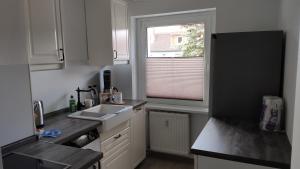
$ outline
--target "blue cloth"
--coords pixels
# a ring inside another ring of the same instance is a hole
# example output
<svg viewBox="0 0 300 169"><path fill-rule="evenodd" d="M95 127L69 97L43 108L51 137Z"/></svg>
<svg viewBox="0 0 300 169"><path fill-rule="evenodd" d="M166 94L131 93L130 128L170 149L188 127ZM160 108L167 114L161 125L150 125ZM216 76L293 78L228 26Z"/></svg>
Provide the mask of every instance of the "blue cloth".
<svg viewBox="0 0 300 169"><path fill-rule="evenodd" d="M63 133L59 130L57 129L49 129L51 130L46 130L40 135L43 137L48 137L55 138L61 135Z"/></svg>

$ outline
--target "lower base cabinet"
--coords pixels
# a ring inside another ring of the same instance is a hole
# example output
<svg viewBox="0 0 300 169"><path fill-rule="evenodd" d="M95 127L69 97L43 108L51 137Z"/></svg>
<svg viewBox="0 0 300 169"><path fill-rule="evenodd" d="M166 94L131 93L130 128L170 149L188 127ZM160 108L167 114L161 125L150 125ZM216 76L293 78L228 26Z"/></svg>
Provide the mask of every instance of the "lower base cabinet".
<svg viewBox="0 0 300 169"><path fill-rule="evenodd" d="M103 159L101 159L101 169L132 169L131 161L130 144L130 130L129 121L126 122L121 124L110 131L104 133L100 133L101 152L103 153Z"/></svg>
<svg viewBox="0 0 300 169"><path fill-rule="evenodd" d="M239 162L232 161L220 159L203 156L197 155L198 156L194 156L194 163L195 161L194 169L277 169L275 168L274 168L262 166L251 164Z"/></svg>
<svg viewBox="0 0 300 169"><path fill-rule="evenodd" d="M132 168L136 168L146 157L146 113L145 108L146 107L142 106L135 109L134 109L132 118L131 119L131 141L132 139L131 146L131 152Z"/></svg>
<svg viewBox="0 0 300 169"><path fill-rule="evenodd" d="M183 156L189 156L191 146L190 145L190 130L189 115L180 113L162 112L152 110L154 111L149 111L149 119L150 147L151 151L171 154Z"/></svg>
<svg viewBox="0 0 300 169"><path fill-rule="evenodd" d="M146 112L144 106L141 106L134 109L132 115L131 119L123 123L109 131L100 133L100 149L103 154L103 158L101 160L101 169L133 169L137 167L146 157Z"/></svg>
<svg viewBox="0 0 300 169"><path fill-rule="evenodd" d="M114 155L111 159L107 159L107 160L102 162L101 164L101 168L104 169L131 169L130 158L129 159L130 155L129 146L126 146L125 148L115 154Z"/></svg>

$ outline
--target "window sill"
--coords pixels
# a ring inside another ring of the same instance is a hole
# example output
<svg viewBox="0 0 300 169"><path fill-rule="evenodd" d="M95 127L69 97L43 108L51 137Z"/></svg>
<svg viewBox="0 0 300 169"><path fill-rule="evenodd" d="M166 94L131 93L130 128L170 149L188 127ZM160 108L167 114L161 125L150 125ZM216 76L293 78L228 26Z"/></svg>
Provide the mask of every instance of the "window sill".
<svg viewBox="0 0 300 169"><path fill-rule="evenodd" d="M175 105L165 104L147 103L146 106L147 109L152 110L172 111L185 113L196 114L202 114L207 115L208 113L208 108L203 107L187 106Z"/></svg>

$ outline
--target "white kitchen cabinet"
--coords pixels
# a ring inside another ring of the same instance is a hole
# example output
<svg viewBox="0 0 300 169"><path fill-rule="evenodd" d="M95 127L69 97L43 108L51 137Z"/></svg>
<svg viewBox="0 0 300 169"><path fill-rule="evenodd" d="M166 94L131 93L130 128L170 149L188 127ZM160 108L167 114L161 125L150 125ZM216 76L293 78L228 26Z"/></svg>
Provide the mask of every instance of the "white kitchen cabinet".
<svg viewBox="0 0 300 169"><path fill-rule="evenodd" d="M172 154L185 156L189 156L190 148L190 130L189 115L187 114L175 113L165 112L153 111L149 111L149 119L150 141L150 150L154 151Z"/></svg>
<svg viewBox="0 0 300 169"><path fill-rule="evenodd" d="M128 24L127 3L122 0L85 0L87 33L88 47L89 62L91 65L100 66L110 65L124 63L128 63L129 58L128 49Z"/></svg>
<svg viewBox="0 0 300 169"><path fill-rule="evenodd" d="M277 169L275 168L262 166L251 164L239 162L232 161L215 158L203 156L197 155L195 155L194 158L194 169Z"/></svg>
<svg viewBox="0 0 300 169"><path fill-rule="evenodd" d="M62 68L64 61L64 54L62 34L61 16L60 5L60 0L26 0L25 9L27 37L28 53L29 61L32 70L47 69L51 69Z"/></svg>
<svg viewBox="0 0 300 169"><path fill-rule="evenodd" d="M130 166L130 161L129 159L130 155L130 151L129 146L124 146L120 151L116 152L112 158L105 161L101 163L101 168L104 169L131 169Z"/></svg>
<svg viewBox="0 0 300 169"><path fill-rule="evenodd" d="M129 60L128 43L128 23L127 2L126 2L122 0L111 0L111 7L112 27L112 39L113 43L114 61L116 63L120 63L125 62Z"/></svg>
<svg viewBox="0 0 300 169"><path fill-rule="evenodd" d="M89 65L99 66L112 65L113 63L113 55L112 36L111 31L112 33L111 10L111 0L85 0L85 6L87 33L88 49Z"/></svg>
<svg viewBox="0 0 300 169"><path fill-rule="evenodd" d="M131 134L132 140L131 144L132 148L132 164L133 168L137 167L146 157L146 114L144 106L142 106L140 107L135 109L133 115L131 119Z"/></svg>
<svg viewBox="0 0 300 169"><path fill-rule="evenodd" d="M130 132L131 128L129 124L129 121L123 123L109 131L102 133L100 133L101 151L103 153L103 157L101 160L101 168L104 169L132 169L131 162L131 152L130 145L131 147Z"/></svg>

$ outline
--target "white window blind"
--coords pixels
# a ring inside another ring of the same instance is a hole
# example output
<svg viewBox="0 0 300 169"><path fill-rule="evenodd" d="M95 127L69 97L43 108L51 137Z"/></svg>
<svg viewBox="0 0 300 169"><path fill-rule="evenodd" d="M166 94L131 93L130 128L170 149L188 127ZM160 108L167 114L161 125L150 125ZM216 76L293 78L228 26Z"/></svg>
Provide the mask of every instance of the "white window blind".
<svg viewBox="0 0 300 169"><path fill-rule="evenodd" d="M204 23L199 23L197 24L174 25L168 26L151 27L147 29L148 45L148 56L146 59L146 92L148 98L181 99L184 100L192 100L203 101L204 95L204 66ZM181 37L181 43L178 43L178 37Z"/></svg>
<svg viewBox="0 0 300 169"><path fill-rule="evenodd" d="M147 97L158 98L176 99L193 100L203 100L204 90L204 57L197 57L193 58L146 58L146 77L147 85L146 87Z"/></svg>

